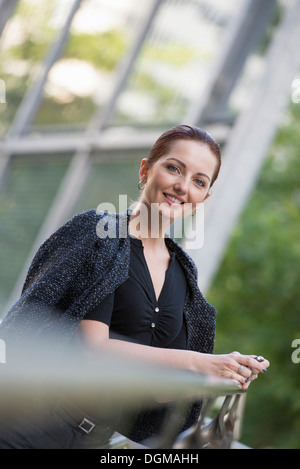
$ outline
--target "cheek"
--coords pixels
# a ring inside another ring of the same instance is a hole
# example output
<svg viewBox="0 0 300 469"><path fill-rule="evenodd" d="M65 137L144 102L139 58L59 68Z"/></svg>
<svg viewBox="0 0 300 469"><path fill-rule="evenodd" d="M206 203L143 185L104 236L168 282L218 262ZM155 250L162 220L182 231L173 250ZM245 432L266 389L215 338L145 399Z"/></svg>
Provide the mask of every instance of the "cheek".
<svg viewBox="0 0 300 469"><path fill-rule="evenodd" d="M156 190L161 190L164 188L168 187L169 184L170 186L171 179L167 174L162 171L157 171L152 174L150 179L149 180L149 185L151 189Z"/></svg>
<svg viewBox="0 0 300 469"><path fill-rule="evenodd" d="M192 204L202 203L205 201L207 194L209 190L208 188L204 188L200 190L196 188L194 189L192 189L190 193L190 200Z"/></svg>

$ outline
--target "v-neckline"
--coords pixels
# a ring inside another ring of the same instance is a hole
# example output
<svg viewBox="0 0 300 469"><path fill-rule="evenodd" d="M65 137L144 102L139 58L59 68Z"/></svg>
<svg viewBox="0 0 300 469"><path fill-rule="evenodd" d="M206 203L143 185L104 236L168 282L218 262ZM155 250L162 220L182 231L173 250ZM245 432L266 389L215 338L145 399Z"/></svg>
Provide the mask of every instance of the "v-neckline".
<svg viewBox="0 0 300 469"><path fill-rule="evenodd" d="M149 267L143 249L143 259L152 290L153 297L155 301L156 306L157 305L159 304L165 288L166 284L167 276L173 259L173 255L171 253L171 256L168 267L165 272L164 279L159 294L157 295L155 290L153 281Z"/></svg>
<svg viewBox="0 0 300 469"><path fill-rule="evenodd" d="M152 293L156 305L158 305L162 296L166 283L167 275L171 266L174 257L174 253L169 251L170 257L169 264L165 272L164 279L162 286L158 295L158 297L155 290L153 281L149 267L146 258L144 251L144 247L142 241L139 239L133 236L131 236L131 238L135 244L141 248L143 260L146 270L150 285L151 285Z"/></svg>

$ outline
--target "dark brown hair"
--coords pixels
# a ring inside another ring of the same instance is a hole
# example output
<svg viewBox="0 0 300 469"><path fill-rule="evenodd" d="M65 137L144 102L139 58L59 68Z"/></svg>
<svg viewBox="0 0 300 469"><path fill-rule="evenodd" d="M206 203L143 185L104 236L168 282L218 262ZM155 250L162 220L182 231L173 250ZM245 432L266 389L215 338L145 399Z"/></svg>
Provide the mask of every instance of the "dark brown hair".
<svg viewBox="0 0 300 469"><path fill-rule="evenodd" d="M203 144L208 146L217 159L217 165L211 181L211 187L218 176L221 164L221 151L217 142L207 132L200 128L187 125L178 125L166 131L160 136L154 144L148 156L148 163L150 166L160 158L168 153L172 144L177 140L192 140L201 142Z"/></svg>

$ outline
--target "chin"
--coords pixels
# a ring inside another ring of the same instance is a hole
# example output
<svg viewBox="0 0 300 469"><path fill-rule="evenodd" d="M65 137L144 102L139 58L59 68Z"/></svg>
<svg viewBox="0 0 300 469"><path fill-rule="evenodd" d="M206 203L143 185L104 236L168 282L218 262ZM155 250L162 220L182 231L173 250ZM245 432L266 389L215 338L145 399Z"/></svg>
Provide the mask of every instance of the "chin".
<svg viewBox="0 0 300 469"><path fill-rule="evenodd" d="M180 219L184 217L184 212L182 207L174 208L167 205L166 203L164 207L160 209L160 211L162 215L163 216L170 219L171 221L172 222L176 220Z"/></svg>

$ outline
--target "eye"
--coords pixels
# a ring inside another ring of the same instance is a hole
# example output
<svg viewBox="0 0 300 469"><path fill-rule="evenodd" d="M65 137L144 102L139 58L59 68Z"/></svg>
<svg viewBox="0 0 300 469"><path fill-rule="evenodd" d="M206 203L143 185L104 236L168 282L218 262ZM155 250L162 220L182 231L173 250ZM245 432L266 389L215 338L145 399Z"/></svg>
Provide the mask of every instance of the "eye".
<svg viewBox="0 0 300 469"><path fill-rule="evenodd" d="M177 167L173 165L169 165L168 164L167 169L174 173L177 173L175 172L179 173L179 171Z"/></svg>
<svg viewBox="0 0 300 469"><path fill-rule="evenodd" d="M199 187L205 187L206 185L204 181L198 178L194 180L196 185Z"/></svg>

